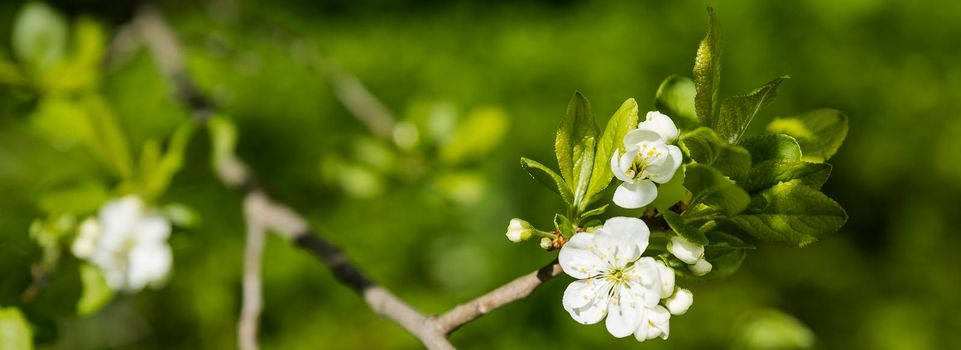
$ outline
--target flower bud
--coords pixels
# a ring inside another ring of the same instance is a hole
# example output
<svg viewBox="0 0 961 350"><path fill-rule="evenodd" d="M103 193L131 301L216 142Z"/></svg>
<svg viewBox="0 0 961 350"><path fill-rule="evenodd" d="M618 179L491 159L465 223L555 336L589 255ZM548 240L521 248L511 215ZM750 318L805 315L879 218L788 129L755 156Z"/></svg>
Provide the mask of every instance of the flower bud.
<svg viewBox="0 0 961 350"><path fill-rule="evenodd" d="M552 249L554 241L547 237L543 237L540 241L540 247L546 250Z"/></svg>
<svg viewBox="0 0 961 350"><path fill-rule="evenodd" d="M704 254L704 246L691 242L683 237L679 236L672 236L667 246L668 251L680 260L687 264L694 264L698 262L698 260L703 258Z"/></svg>
<svg viewBox="0 0 961 350"><path fill-rule="evenodd" d="M664 304L671 314L676 315L683 315L693 303L693 293L686 289L679 288L674 294L674 295L665 300Z"/></svg>
<svg viewBox="0 0 961 350"><path fill-rule="evenodd" d="M533 234L533 228L529 222L519 219L515 218L510 221L508 229L506 235L509 240L513 242L520 242L529 239Z"/></svg>
<svg viewBox="0 0 961 350"><path fill-rule="evenodd" d="M703 259L699 259L695 264L689 265L689 268L694 275L699 276L703 276L711 272L712 268L712 264L707 261L708 260Z"/></svg>

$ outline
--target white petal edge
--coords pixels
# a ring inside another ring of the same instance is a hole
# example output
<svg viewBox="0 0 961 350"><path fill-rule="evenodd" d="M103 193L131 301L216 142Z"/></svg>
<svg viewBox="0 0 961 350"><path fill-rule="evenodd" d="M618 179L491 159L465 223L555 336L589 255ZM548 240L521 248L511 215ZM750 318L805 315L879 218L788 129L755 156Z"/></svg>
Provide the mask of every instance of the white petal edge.
<svg viewBox="0 0 961 350"><path fill-rule="evenodd" d="M655 184L649 180L639 180L632 183L628 182L622 183L615 191L613 198L613 202L620 207L628 209L635 209L643 207L653 202L657 195L657 189Z"/></svg>

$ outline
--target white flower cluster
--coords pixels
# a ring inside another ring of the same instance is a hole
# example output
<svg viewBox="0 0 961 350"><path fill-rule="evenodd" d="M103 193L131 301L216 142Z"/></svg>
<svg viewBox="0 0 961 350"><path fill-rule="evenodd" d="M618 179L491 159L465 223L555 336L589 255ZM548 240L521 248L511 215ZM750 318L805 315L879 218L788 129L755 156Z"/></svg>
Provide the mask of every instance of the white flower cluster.
<svg viewBox="0 0 961 350"><path fill-rule="evenodd" d="M694 300L691 291L675 287L675 271L663 262L642 255L647 248L650 233L645 223L638 218L612 217L593 233L584 232L575 234L560 250L559 261L564 272L577 279L568 286L563 297L563 306L575 320L583 324L596 324L606 317L606 328L615 337L625 337L633 334L638 341L656 338L668 339L669 333L669 320L671 315L680 315L686 312Z"/></svg>
<svg viewBox="0 0 961 350"><path fill-rule="evenodd" d="M168 220L144 205L141 199L135 196L128 196L106 203L100 210L98 216L86 219L81 225L79 234L71 246L75 256L89 261L100 269L104 275L108 284L112 289L133 292L139 291L148 285L156 285L164 280L172 266L172 253L167 241L171 231L171 226Z"/></svg>

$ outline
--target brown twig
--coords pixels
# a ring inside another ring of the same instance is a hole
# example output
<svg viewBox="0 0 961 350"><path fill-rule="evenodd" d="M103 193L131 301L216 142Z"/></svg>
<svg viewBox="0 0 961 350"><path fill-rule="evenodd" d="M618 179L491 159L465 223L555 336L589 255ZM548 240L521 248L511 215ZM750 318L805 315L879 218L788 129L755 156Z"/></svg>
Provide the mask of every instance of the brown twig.
<svg viewBox="0 0 961 350"><path fill-rule="evenodd" d="M242 347L252 344L256 348L256 321L260 308L259 291L260 257L263 235L255 235L253 229L262 232L269 230L293 242L299 247L311 253L326 265L336 279L359 294L375 313L396 323L416 337L429 349L454 349L446 337L459 327L500 307L528 296L534 289L562 272L556 260L540 269L518 278L484 295L460 305L437 317L425 315L371 280L345 255L341 249L310 229L304 219L291 209L271 199L257 183L245 163L233 154L218 160L215 169L220 180L229 187L244 192L245 213L248 221L248 237L245 267L245 309L238 334ZM197 90L186 74L179 44L158 10L148 6L140 10L128 29L134 31L151 50L165 75L174 83L175 95L194 112L195 119L202 122L215 110L213 103ZM386 127L371 128L377 133L383 133Z"/></svg>

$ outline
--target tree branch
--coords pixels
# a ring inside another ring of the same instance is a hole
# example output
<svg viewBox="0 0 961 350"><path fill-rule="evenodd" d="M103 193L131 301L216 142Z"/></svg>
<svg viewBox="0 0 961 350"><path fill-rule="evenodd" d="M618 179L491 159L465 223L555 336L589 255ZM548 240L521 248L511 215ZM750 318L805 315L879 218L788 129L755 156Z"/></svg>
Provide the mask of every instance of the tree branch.
<svg viewBox="0 0 961 350"><path fill-rule="evenodd" d="M443 334L449 334L465 324L498 308L528 296L538 287L545 282L560 274L562 270L557 260L555 260L536 271L524 275L473 300L459 305L438 317L438 326Z"/></svg>
<svg viewBox="0 0 961 350"><path fill-rule="evenodd" d="M244 205L248 232L244 273L244 304L239 327L238 341L243 349L256 349L256 324L260 311L260 261L266 231L275 232L315 256L325 264L338 281L358 293L375 313L396 323L416 337L429 349L453 349L446 336L463 325L498 308L527 296L541 284L560 274L561 270L556 260L538 270L518 278L486 294L458 306L438 317L426 316L371 280L354 264L348 259L341 249L310 229L304 219L291 209L271 199L260 187L246 164L232 153L218 161L214 168L220 180L226 185L245 194ZM137 14L129 26L121 30L123 41L116 50L129 50L129 37L131 32L150 48L161 70L174 85L174 94L191 109L196 120L203 122L216 109L213 103L193 85L185 71L182 52L174 34L158 11L146 5ZM375 108L362 113L376 116L369 120L358 113L357 117L367 122L375 134L385 133L388 125L393 125L393 119L378 101ZM358 95L351 97L368 105L377 100L368 92L366 97ZM348 82L346 86L356 93L358 85ZM348 99L341 96L346 105ZM347 107L356 111L356 107Z"/></svg>
<svg viewBox="0 0 961 350"><path fill-rule="evenodd" d="M257 338L259 317L262 309L262 290L261 276L262 257L265 243L266 229L264 225L265 218L261 215L262 211L258 210L258 202L262 196L255 193L246 196L244 204L244 213L246 224L246 242L244 258L242 306L240 319L238 323L238 342L240 350L258 350Z"/></svg>

